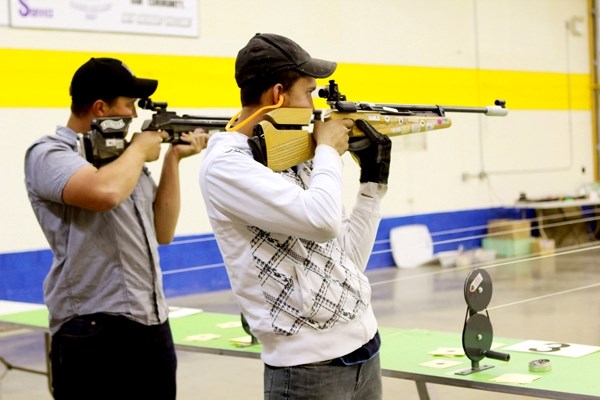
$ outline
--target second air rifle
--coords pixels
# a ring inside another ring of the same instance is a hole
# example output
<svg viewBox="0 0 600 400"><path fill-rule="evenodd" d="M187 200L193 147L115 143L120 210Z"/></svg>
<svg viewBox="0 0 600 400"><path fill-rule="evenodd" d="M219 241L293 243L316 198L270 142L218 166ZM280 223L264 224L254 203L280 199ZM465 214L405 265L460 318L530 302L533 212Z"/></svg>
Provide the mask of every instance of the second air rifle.
<svg viewBox="0 0 600 400"><path fill-rule="evenodd" d="M148 98L138 100L138 107L154 111L151 119L143 122L141 129L143 131L166 131L169 136L162 142L176 144L187 144L181 140L181 133L193 132L196 128L201 128L207 133L214 130L223 130L230 118L228 117L211 117L188 115L179 116L175 112L167 110L168 102L155 102Z"/></svg>
<svg viewBox="0 0 600 400"><path fill-rule="evenodd" d="M362 119L369 123L380 133L389 136L397 136L447 128L451 127L451 119L446 116L446 112L477 113L489 116L506 116L508 111L503 100L496 100L494 106L476 107L427 105L417 105L355 102L347 101L346 96L340 93L338 86L334 80L330 80L329 85L319 90L318 96L325 99L331 109L315 112L311 109L299 108L278 108L264 115L264 119L254 127L253 137L248 140L255 159L275 171L281 171L308 160L314 156L315 146L309 127L315 120ZM368 139L355 125L349 134L350 138L349 151L355 151L368 146Z"/></svg>

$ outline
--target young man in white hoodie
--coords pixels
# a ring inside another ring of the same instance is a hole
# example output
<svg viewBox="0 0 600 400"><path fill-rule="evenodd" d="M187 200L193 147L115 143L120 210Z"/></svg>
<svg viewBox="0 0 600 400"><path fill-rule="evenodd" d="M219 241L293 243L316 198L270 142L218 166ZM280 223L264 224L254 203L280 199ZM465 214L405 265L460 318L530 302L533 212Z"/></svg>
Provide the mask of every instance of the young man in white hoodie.
<svg viewBox="0 0 600 400"><path fill-rule="evenodd" d="M362 120L357 125L372 141L370 147L353 153L361 168L361 185L351 214L346 216L343 207L342 154L349 149L349 131L355 123L351 119L316 123L312 135L315 145L315 158L283 171L275 172L256 160L248 143L254 127L268 110L278 107L298 107L314 109L312 94L316 88L316 78L326 78L334 72L337 63L313 58L294 41L276 34L256 34L238 53L235 70L236 81L241 90L242 110L227 131L211 135L200 172L200 184L210 221L227 269L233 291L252 332L262 344L261 358L264 363L264 399L354 399L375 400L381 398L380 340L372 307L370 283L364 273L374 242L380 219L380 202L387 189L391 143L389 138L378 133Z"/></svg>

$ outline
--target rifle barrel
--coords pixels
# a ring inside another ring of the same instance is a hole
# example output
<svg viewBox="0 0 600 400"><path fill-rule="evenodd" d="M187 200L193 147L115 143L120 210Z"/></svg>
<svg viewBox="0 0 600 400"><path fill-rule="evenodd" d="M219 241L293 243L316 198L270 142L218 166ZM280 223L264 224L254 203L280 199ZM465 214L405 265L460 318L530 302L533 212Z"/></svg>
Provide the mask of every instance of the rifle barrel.
<svg viewBox="0 0 600 400"><path fill-rule="evenodd" d="M182 125L204 126L219 127L225 127L230 118L220 117L214 117L192 116L187 116L187 115L182 118L174 118L169 120L169 124Z"/></svg>
<svg viewBox="0 0 600 400"><path fill-rule="evenodd" d="M391 104L376 104L379 106L393 108L401 112L431 112L436 113L451 112L474 113L481 113L490 116L505 116L508 114L508 110L504 106L502 101L499 105L480 107L458 106L419 105Z"/></svg>

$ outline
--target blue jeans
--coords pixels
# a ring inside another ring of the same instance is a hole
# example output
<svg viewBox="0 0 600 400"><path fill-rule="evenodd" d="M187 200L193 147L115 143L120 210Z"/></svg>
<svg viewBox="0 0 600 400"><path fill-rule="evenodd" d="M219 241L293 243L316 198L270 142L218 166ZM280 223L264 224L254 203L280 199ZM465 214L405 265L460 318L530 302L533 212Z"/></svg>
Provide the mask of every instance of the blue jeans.
<svg viewBox="0 0 600 400"><path fill-rule="evenodd" d="M50 355L53 395L56 400L147 399L174 400L176 396L176 374L177 360L171 332L168 321L161 325L148 326L134 322L122 316L113 316L105 314L95 314L77 317L64 324L57 333L52 336Z"/></svg>
<svg viewBox="0 0 600 400"><path fill-rule="evenodd" d="M379 353L369 360L363 363L347 366L340 363L329 362L309 364L291 367L272 367L265 364L264 375L264 400L271 400L380 400L382 396L382 385Z"/></svg>

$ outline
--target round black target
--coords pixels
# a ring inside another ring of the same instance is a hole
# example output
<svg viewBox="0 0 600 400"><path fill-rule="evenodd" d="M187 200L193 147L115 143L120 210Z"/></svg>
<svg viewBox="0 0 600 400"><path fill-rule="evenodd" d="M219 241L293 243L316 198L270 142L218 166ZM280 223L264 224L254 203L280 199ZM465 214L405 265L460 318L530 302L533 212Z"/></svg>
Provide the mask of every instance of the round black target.
<svg viewBox="0 0 600 400"><path fill-rule="evenodd" d="M488 306L492 296L492 283L491 278L488 272L482 269L476 269L471 271L465 282L464 291L464 297L469 308L476 312L482 311Z"/></svg>
<svg viewBox="0 0 600 400"><path fill-rule="evenodd" d="M463 348L467 357L473 361L479 361L485 357L485 353L491 348L493 337L493 331L491 323L488 317L482 314L473 314L465 323L462 340Z"/></svg>

